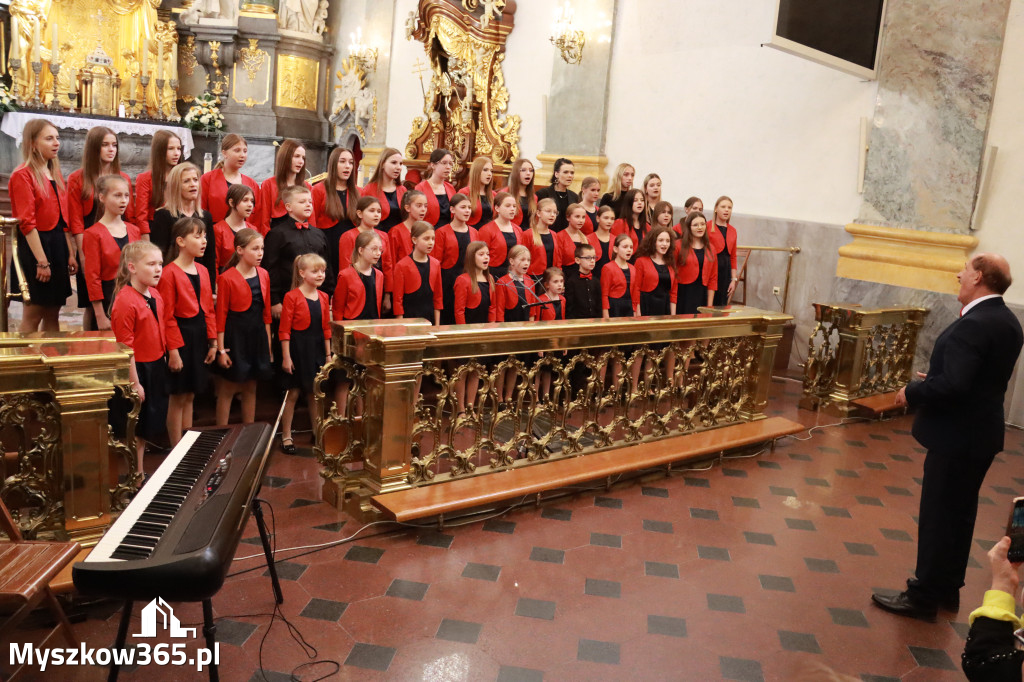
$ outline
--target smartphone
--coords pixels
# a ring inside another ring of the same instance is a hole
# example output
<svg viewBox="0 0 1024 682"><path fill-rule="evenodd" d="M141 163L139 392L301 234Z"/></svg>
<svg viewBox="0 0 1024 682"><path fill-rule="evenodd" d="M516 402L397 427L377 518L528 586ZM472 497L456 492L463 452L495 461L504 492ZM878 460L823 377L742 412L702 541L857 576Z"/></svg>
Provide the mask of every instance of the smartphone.
<svg viewBox="0 0 1024 682"><path fill-rule="evenodd" d="M1018 497L1014 499L1007 525L1006 533L1011 539L1011 545L1008 554L1008 560L1012 563L1017 563L1024 562L1024 497Z"/></svg>

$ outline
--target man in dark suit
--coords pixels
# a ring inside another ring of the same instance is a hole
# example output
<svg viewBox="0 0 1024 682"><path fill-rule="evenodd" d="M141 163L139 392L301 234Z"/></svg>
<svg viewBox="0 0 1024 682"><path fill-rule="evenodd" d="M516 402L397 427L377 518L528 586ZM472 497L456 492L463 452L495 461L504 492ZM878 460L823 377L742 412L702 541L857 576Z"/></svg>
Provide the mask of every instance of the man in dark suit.
<svg viewBox="0 0 1024 682"><path fill-rule="evenodd" d="M972 257L958 275L962 308L960 318L947 327L935 342L927 374L903 388L897 396L897 403L917 409L912 435L927 449L920 505L918 554L915 577L908 580L906 590L894 596L872 594L875 605L899 615L934 621L939 607L956 612L959 607L959 589L963 586L976 517L980 487L993 460L1004 444L1004 395L1022 346L1021 325L1001 299L1011 282L1009 264L997 254L979 254Z"/></svg>

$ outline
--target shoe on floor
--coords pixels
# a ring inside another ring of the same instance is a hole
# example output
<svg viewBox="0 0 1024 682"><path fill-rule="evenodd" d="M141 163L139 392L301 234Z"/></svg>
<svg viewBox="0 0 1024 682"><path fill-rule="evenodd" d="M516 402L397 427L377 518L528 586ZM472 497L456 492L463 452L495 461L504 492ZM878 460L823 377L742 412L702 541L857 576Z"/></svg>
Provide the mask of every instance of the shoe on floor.
<svg viewBox="0 0 1024 682"><path fill-rule="evenodd" d="M907 592L901 592L893 596L889 596L876 593L872 594L872 602L880 608L894 614L935 623L938 609L937 605L919 602L910 597Z"/></svg>
<svg viewBox="0 0 1024 682"><path fill-rule="evenodd" d="M281 450L284 454L293 455L297 453L297 449L294 444L293 439L289 438L287 439L282 439Z"/></svg>

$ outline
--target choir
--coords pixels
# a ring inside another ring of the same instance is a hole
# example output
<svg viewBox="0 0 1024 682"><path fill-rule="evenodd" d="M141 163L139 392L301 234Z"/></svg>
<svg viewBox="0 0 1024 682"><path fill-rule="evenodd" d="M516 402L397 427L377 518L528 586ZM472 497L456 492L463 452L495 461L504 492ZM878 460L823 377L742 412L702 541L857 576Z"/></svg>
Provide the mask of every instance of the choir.
<svg viewBox="0 0 1024 682"><path fill-rule="evenodd" d="M698 196L686 199L682 221L674 225L674 207L662 198L662 178L651 172L637 188L632 164L618 164L606 194L595 177L584 178L579 195L570 188L576 173L571 159L557 159L548 185L535 190L535 167L527 158L514 161L506 187L497 187L492 160L481 156L470 164L466 185L457 191L449 180L455 159L447 149L434 149L421 182L402 182L402 152L385 148L367 186L356 184L356 158L351 148L337 147L329 157L325 182L309 185L304 146L287 139L278 148L274 175L259 184L243 172L249 154L245 138L233 133L222 138L220 163L207 174L181 158L181 140L169 130L153 135L148 169L132 181L120 168L117 135L100 125L87 133L81 165L65 182L58 162L59 132L50 122L36 118L23 129L23 163L11 174L9 189L14 215L19 218L18 255L31 297L20 331L57 330L59 310L71 294L74 276L87 328L109 330L136 351L131 377L146 401L137 435L144 440L165 426L173 444L192 423L192 396L206 389L210 373L217 373L217 423L227 424L235 396L240 398L242 422L254 420L257 381L272 375L272 348L287 392L284 447L292 449L291 418L299 395L311 396L313 376L329 356L330 320L418 317L437 324L694 314L699 306L727 304L736 284L736 228L730 223L733 201L722 195L707 219ZM460 410L476 395L476 380L459 391ZM510 400L513 385L500 385L501 398Z"/></svg>

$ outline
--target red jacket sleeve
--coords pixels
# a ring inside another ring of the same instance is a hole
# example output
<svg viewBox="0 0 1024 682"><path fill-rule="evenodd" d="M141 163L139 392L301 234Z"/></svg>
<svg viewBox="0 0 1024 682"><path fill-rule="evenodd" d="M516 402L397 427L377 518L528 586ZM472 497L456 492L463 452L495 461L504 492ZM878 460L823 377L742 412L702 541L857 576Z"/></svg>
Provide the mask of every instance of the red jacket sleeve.
<svg viewBox="0 0 1024 682"><path fill-rule="evenodd" d="M268 325L272 323L272 314L270 302L270 296L269 273L265 270L257 267L257 271L261 287L262 296L264 301L263 312L264 323Z"/></svg>
<svg viewBox="0 0 1024 682"><path fill-rule="evenodd" d="M152 193L152 178L151 173L147 172L139 175L136 179L135 198L134 204L135 214L134 223L139 227L142 234L147 234L150 232L149 223L149 212L150 208L149 204Z"/></svg>
<svg viewBox="0 0 1024 682"><path fill-rule="evenodd" d="M710 291L717 291L718 281L718 272L717 257L712 253L706 253L705 257L705 267L704 269L706 274L705 279L706 285ZM711 251L711 249L705 249L706 252Z"/></svg>
<svg viewBox="0 0 1024 682"><path fill-rule="evenodd" d="M383 292L392 294L394 287L393 281L395 265L393 252L389 246L389 241L386 233L382 233L378 232L382 242L382 254L378 265L383 273Z"/></svg>
<svg viewBox="0 0 1024 682"><path fill-rule="evenodd" d="M29 173L20 173L16 172L11 175L9 180L8 189L12 207L13 216L20 220L19 228L24 235L28 235L32 231L37 229L36 220L36 189Z"/></svg>
<svg viewBox="0 0 1024 682"><path fill-rule="evenodd" d="M67 185L68 199L68 222L69 231L74 235L84 234L85 230L84 221L84 209L83 202L81 198L82 182L82 172L76 171L69 176Z"/></svg>
<svg viewBox="0 0 1024 682"><path fill-rule="evenodd" d="M677 303L677 297L676 272L676 268L669 266L670 282L670 291L669 293L670 297L669 299L671 303Z"/></svg>
<svg viewBox="0 0 1024 682"><path fill-rule="evenodd" d="M111 326L117 341L126 345L134 350L135 344L136 311L135 307L129 304L127 300L121 300L120 295L112 306L111 315ZM120 300L121 305L117 305L117 300Z"/></svg>
<svg viewBox="0 0 1024 682"><path fill-rule="evenodd" d="M497 302L496 298L497 294L496 287L490 285L490 303L488 315L488 322L495 322L497 319Z"/></svg>
<svg viewBox="0 0 1024 682"><path fill-rule="evenodd" d="M279 322L278 336L281 341L290 340L290 333L292 329L296 303L293 289L287 293L283 299L281 316Z"/></svg>
<svg viewBox="0 0 1024 682"><path fill-rule="evenodd" d="M164 268L163 274L158 283L157 288L164 302L166 314L163 321L168 350L177 349L184 347L184 341L177 323L177 319L174 314L177 304L177 274L173 272L179 268Z"/></svg>
<svg viewBox="0 0 1024 682"><path fill-rule="evenodd" d="M257 228L260 233L265 236L270 228L271 213L276 202L276 187L274 178L272 177L264 181L260 188L258 195L259 213L254 212L252 218L258 215Z"/></svg>
<svg viewBox="0 0 1024 682"><path fill-rule="evenodd" d="M213 292L213 280L207 268L201 264L197 263L196 265L200 274L201 288L201 297L200 304L203 311L206 324L208 341L215 342L217 335L216 319Z"/></svg>
<svg viewBox="0 0 1024 682"><path fill-rule="evenodd" d="M216 302L216 329L218 333L224 332L226 328L226 322L227 314L230 308L232 289L228 276L230 269L217 278L217 288L218 294Z"/></svg>
<svg viewBox="0 0 1024 682"><path fill-rule="evenodd" d="M406 269L403 261L394 268L393 280L392 303L393 313L396 317L400 315L404 315L404 301L405 289Z"/></svg>
<svg viewBox="0 0 1024 682"><path fill-rule="evenodd" d="M464 273L456 279L454 286L454 313L456 324L465 324L465 312L469 291L469 277ZM435 293L435 302L437 297Z"/></svg>
<svg viewBox="0 0 1024 682"><path fill-rule="evenodd" d="M611 286L612 272L607 269L615 263L606 263L602 269L600 279L601 294L602 310L610 310L610 302L609 297Z"/></svg>
<svg viewBox="0 0 1024 682"><path fill-rule="evenodd" d="M200 180L201 188L200 192L201 196L201 208L210 213L210 204L211 182L214 171L201 174Z"/></svg>
<svg viewBox="0 0 1024 682"><path fill-rule="evenodd" d="M434 310L443 310L443 293L441 276L440 271L440 263L432 257L428 256L430 265L429 270L430 284L434 302Z"/></svg>
<svg viewBox="0 0 1024 682"><path fill-rule="evenodd" d="M630 275L631 284L630 282L631 293L630 291L634 311L638 310L640 306L640 292L639 279L637 275L637 269L631 265L629 267L630 271Z"/></svg>
<svg viewBox="0 0 1024 682"><path fill-rule="evenodd" d="M509 288L503 284L505 283L499 283L495 289L493 299L494 302L492 306L494 308L495 314L494 321L499 322L504 322L505 307L504 303L505 291Z"/></svg>
<svg viewBox="0 0 1024 682"><path fill-rule="evenodd" d="M330 309L329 299L326 292L318 291L318 296L321 309L321 320L324 337L325 340L330 340L332 336L331 330Z"/></svg>
<svg viewBox="0 0 1024 682"><path fill-rule="evenodd" d="M83 242L82 247L84 264L83 269L83 274L86 283L89 301L103 301L101 274L101 263L102 255L99 235L92 230L88 230L83 236Z"/></svg>
<svg viewBox="0 0 1024 682"><path fill-rule="evenodd" d="M348 292L349 282L346 271L343 271L339 278L334 292L332 306L332 319L335 321L343 321L345 308L348 296Z"/></svg>

